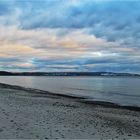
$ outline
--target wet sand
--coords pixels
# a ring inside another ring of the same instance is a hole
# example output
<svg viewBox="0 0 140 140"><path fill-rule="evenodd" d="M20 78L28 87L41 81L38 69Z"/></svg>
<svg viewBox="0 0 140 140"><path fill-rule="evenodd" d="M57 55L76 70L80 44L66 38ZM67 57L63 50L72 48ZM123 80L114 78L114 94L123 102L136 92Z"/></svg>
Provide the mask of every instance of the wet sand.
<svg viewBox="0 0 140 140"><path fill-rule="evenodd" d="M23 88L18 86L12 86L4 84L0 84L0 139L8 139L6 138L14 139L51 139L61 138L70 139L80 139L103 138L140 138L140 108L122 107L115 104L110 103L98 102L88 102L81 98L71 97L60 95L38 90L32 89Z"/></svg>

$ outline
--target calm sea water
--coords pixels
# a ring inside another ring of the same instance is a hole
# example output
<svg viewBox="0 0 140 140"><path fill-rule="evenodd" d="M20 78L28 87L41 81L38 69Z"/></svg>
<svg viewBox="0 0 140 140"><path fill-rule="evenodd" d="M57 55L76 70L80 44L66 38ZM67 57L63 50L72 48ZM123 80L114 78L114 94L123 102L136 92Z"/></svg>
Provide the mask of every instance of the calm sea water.
<svg viewBox="0 0 140 140"><path fill-rule="evenodd" d="M12 76L0 76L0 82L9 84L16 85L33 88L44 90L57 93L64 94L71 94L77 96L82 96L86 97L91 100L107 101L116 103L124 105L139 106L140 108L140 78L138 77L41 77L29 76L31 77L23 76L18 76L20 77Z"/></svg>

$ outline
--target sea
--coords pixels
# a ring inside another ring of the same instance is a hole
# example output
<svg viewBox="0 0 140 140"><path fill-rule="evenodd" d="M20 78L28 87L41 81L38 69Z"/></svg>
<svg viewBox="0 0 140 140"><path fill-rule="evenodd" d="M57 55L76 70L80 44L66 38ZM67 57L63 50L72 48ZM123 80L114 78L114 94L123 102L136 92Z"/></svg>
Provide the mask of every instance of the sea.
<svg viewBox="0 0 140 140"><path fill-rule="evenodd" d="M111 102L116 103L120 105L131 106L135 106L140 107L140 77L136 77L130 76L131 77L121 76L90 76L92 77L86 76L76 76L67 77L59 76L0 76L0 83L4 83L12 85L16 85L24 87L32 88L37 89L48 91L54 93L56 93L70 95L78 97L85 97L87 101L88 100L93 101L100 101Z"/></svg>

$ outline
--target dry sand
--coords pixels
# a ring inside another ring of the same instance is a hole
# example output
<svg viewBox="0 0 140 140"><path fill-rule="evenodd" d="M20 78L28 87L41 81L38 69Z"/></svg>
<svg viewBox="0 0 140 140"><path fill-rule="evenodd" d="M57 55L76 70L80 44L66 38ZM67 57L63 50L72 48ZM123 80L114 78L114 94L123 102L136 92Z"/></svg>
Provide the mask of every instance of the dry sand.
<svg viewBox="0 0 140 140"><path fill-rule="evenodd" d="M0 138L23 139L47 139L51 138L53 139L57 138L78 139L106 138L140 138L140 111L126 109L119 107L114 107L110 105L99 105L98 103L90 104L82 102L82 99L66 97L64 96L60 96L41 91L23 88L22 87L5 85L6 84L0 84Z"/></svg>

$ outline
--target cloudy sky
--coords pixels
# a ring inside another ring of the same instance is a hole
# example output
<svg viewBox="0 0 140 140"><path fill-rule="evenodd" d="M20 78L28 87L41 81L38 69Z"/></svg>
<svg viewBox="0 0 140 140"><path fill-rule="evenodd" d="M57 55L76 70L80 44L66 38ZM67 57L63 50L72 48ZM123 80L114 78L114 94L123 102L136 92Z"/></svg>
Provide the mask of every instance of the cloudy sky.
<svg viewBox="0 0 140 140"><path fill-rule="evenodd" d="M102 71L123 72L140 73L140 0L0 0L0 70L15 71Z"/></svg>

